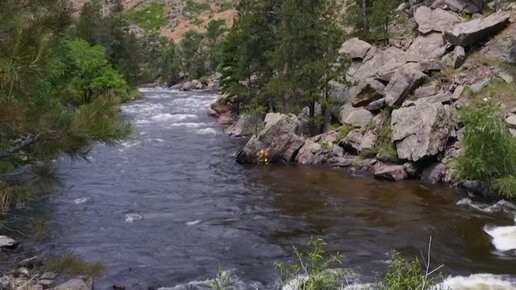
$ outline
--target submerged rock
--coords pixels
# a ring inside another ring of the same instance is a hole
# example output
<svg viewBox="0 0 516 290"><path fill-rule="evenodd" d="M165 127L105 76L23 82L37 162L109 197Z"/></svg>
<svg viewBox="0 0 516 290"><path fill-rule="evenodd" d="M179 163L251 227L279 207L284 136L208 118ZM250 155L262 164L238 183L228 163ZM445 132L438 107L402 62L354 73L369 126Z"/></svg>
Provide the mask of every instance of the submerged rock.
<svg viewBox="0 0 516 290"><path fill-rule="evenodd" d="M294 160L299 149L304 145L305 141L302 137L297 135L300 126L300 122L295 115L273 114L267 114L265 124L265 128L259 132L257 136L253 136L236 157L237 162L242 163L259 163L257 154L261 151L266 153L268 161L272 163L279 162L289 162Z"/></svg>
<svg viewBox="0 0 516 290"><path fill-rule="evenodd" d="M0 249L14 249L18 246L18 242L13 239L6 236L0 236Z"/></svg>
<svg viewBox="0 0 516 290"><path fill-rule="evenodd" d="M415 161L434 156L445 150L448 139L455 125L451 107L438 102L431 102L421 99L410 106L401 108L393 111L391 124L392 126L392 139L395 144L397 149L398 157L403 160Z"/></svg>
<svg viewBox="0 0 516 290"><path fill-rule="evenodd" d="M374 175L376 178L388 180L393 181L400 181L408 178L408 175L403 165L390 165L380 164L375 167L374 171Z"/></svg>
<svg viewBox="0 0 516 290"><path fill-rule="evenodd" d="M508 23L509 25L510 13L501 12L499 13L495 13L487 17L475 19L467 22L457 24L450 29L445 34L446 40L452 44L455 45L466 47L486 39L494 35L503 29Z"/></svg>

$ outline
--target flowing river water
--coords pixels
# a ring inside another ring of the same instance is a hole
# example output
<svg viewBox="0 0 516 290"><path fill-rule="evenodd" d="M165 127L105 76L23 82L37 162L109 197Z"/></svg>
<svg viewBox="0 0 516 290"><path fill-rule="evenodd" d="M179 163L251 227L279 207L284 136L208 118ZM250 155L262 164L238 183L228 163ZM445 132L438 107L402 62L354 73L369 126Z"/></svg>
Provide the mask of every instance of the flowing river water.
<svg viewBox="0 0 516 290"><path fill-rule="evenodd" d="M122 115L134 125L134 133L131 139L114 146L98 145L93 148L88 161L59 160L59 174L64 185L39 204L41 214L50 220L50 239L35 246L43 252L60 253L73 252L90 261L103 260L106 266L105 272L96 282L96 289L109 289L114 284L122 284L128 289L168 286L174 289L196 289L201 282L213 277L220 268L232 273L239 280L242 289L277 289L278 275L273 266L274 261L289 259L292 245L304 247L312 235L324 238L330 252L344 255L343 267L352 268L365 283L374 279L374 272L384 272L388 263L385 253L394 248L407 257L420 256L427 248L432 235L432 267L444 265L443 271L454 277L447 280L447 285L455 289L516 289L516 230L514 218L516 207L507 201L491 205L473 202L465 196L446 186L432 186L414 182L389 183L351 174L341 169L273 165L257 167L235 164L233 155L246 140L225 137L222 128L206 115L204 108L218 97L213 93L178 92L160 88L143 88L143 99L122 106Z"/></svg>

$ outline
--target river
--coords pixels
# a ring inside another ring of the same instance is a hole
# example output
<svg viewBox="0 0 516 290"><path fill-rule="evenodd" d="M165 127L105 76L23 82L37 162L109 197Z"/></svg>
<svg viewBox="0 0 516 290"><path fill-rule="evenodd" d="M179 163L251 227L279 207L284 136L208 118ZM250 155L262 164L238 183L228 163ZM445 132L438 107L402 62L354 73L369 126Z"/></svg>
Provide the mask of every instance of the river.
<svg viewBox="0 0 516 290"><path fill-rule="evenodd" d="M73 252L90 261L103 260L107 269L96 282L97 289L108 289L114 284L123 284L129 289L168 286L177 289L196 289L194 285L215 275L219 268L230 272L240 281L243 289L274 289L279 279L272 262L289 258L292 245L303 247L312 236L320 236L326 241L330 252L340 252L344 257L343 267L353 268L365 282L375 279L371 273L384 271L387 265L386 253L393 248L410 258L427 250L430 235L432 239L432 266L443 265L446 273L455 277L450 283L460 284L485 282L495 289L515 289L516 266L515 205L506 202L490 205L472 202L464 195L447 186L433 186L412 182L388 183L336 169L283 165L243 166L235 163L233 157L245 140L230 138L223 134L223 129L205 114L205 107L218 97L213 93L178 92L159 88L143 88L143 99L122 106L122 116L134 125L134 134L130 139L113 146L95 145L88 160L71 162L67 157L58 161L62 186L39 203L38 207L49 222L50 238L35 245L40 251L55 253Z"/></svg>

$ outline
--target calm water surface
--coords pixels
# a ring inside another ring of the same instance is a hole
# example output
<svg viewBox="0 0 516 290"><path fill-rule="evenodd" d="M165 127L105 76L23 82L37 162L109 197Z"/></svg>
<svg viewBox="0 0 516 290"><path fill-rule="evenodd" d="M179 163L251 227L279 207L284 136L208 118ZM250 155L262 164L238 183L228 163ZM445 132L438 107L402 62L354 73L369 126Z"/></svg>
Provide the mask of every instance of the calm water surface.
<svg viewBox="0 0 516 290"><path fill-rule="evenodd" d="M42 205L50 221L51 239L36 245L43 251L58 253L72 251L90 260L102 259L106 265L106 272L97 282L97 289L108 289L114 284L123 284L129 289L181 285L213 277L219 268L231 271L242 283L262 289L274 289L278 278L272 262L289 258L291 245L304 246L311 236L323 236L331 252L339 251L345 257L343 266L355 268L365 281L372 279L370 272L385 270L387 252L394 248L409 256L418 255L427 248L429 237L433 236L432 259L434 266L444 264L446 272L453 275L468 275L472 273L490 273L516 276L516 255L514 251L498 251L484 229L490 227L514 226L512 204L476 209L470 205L456 205L464 196L445 186L429 186L414 182L388 183L351 175L344 170L290 166L275 166L251 167L235 164L233 156L245 140L227 138L214 120L206 116L204 108L218 96L211 93L188 93L146 87L143 99L122 106L122 114L135 128L133 138L115 146L95 145L88 161L71 162L64 158L58 162L63 187L46 199ZM187 285L176 289L189 289Z"/></svg>

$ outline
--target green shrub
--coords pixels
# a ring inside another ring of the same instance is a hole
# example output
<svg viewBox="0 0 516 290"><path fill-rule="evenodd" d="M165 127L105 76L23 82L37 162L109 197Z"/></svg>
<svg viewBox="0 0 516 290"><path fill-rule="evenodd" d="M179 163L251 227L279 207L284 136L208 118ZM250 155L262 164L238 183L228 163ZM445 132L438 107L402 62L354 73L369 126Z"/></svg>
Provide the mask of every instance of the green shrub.
<svg viewBox="0 0 516 290"><path fill-rule="evenodd" d="M353 129L354 128L350 125L344 125L340 127L336 130L336 140L339 141L345 138Z"/></svg>
<svg viewBox="0 0 516 290"><path fill-rule="evenodd" d="M398 157L396 148L392 140L391 116L391 112L389 110L384 110L382 113L383 117L383 121L381 125L377 127L376 132L378 135L377 139L373 147L372 152L376 154L378 159L388 162L398 162Z"/></svg>
<svg viewBox="0 0 516 290"><path fill-rule="evenodd" d="M310 290L337 289L341 286L343 278L339 271L329 269L331 266L341 264L341 259L339 255L331 256L327 261L324 257L325 251L325 243L322 239L316 238L312 238L310 242L308 251L304 252L294 247L292 251L294 258L285 264L279 262L275 262L275 266L280 273L282 287L295 279L297 282L295 290Z"/></svg>
<svg viewBox="0 0 516 290"><path fill-rule="evenodd" d="M377 281L375 289L384 290L421 290L432 289L437 290L436 286L439 282L439 279L430 277L430 275L425 272L418 258L411 261L404 259L399 252L394 251L389 254L389 256L392 261L388 268L388 271L381 280Z"/></svg>
<svg viewBox="0 0 516 290"><path fill-rule="evenodd" d="M516 198L516 177L514 176L504 176L493 181L492 185L492 189L503 197L511 199Z"/></svg>
<svg viewBox="0 0 516 290"><path fill-rule="evenodd" d="M460 177L464 179L479 180L489 184L493 183L493 188L498 192L505 196L510 196L514 195L515 183L513 178L508 178L503 176L513 177L516 173L516 142L507 128L501 110L494 102L487 100L476 102L463 109L461 117L464 124L464 139L462 143L462 151L457 160L457 168Z"/></svg>
<svg viewBox="0 0 516 290"><path fill-rule="evenodd" d="M147 31L157 30L166 25L168 21L165 12L165 8L164 4L156 2L152 2L143 8L132 9L124 12L123 16L128 22L137 24L138 26Z"/></svg>
<svg viewBox="0 0 516 290"><path fill-rule="evenodd" d="M206 2L197 2L193 0L188 0L186 4L185 10L189 12L196 13L202 12L210 9L210 5Z"/></svg>
<svg viewBox="0 0 516 290"><path fill-rule="evenodd" d="M101 274L104 269L104 265L100 262L89 263L84 261L78 256L72 253L68 253L60 257L55 258L49 261L46 265L44 270L49 272L53 272L60 273L68 275L83 275L91 277L97 276Z"/></svg>

